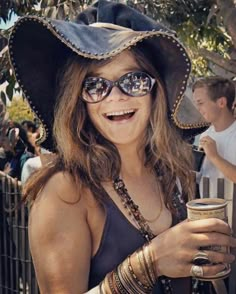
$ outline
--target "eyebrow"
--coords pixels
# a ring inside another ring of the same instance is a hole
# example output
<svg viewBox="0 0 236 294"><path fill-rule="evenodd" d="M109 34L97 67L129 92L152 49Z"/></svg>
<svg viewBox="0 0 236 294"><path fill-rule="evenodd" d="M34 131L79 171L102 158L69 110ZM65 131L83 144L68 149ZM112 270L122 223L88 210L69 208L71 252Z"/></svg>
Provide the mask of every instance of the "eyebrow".
<svg viewBox="0 0 236 294"><path fill-rule="evenodd" d="M122 69L122 72L124 73L119 74L122 76L124 74L135 71L145 71L144 69L137 66L135 67L129 67ZM88 73L88 76L102 76L105 74L101 71L96 71L98 72L92 72ZM114 73L116 73L115 70Z"/></svg>
<svg viewBox="0 0 236 294"><path fill-rule="evenodd" d="M195 102L200 103L198 102L203 102L201 98L197 98L196 100L195 98Z"/></svg>

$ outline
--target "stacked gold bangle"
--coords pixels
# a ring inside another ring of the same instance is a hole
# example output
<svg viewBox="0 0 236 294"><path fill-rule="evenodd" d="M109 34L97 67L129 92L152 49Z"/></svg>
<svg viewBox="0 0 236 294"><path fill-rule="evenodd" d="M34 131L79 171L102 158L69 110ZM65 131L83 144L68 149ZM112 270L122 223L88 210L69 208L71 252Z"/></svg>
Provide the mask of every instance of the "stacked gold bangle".
<svg viewBox="0 0 236 294"><path fill-rule="evenodd" d="M110 293L115 294L138 293L142 294L151 293L157 279L154 265L150 250L148 244L147 244L126 259L113 271L107 274L104 280L100 283L99 288L99 294L106 294ZM131 258L137 266L133 267L132 265Z"/></svg>

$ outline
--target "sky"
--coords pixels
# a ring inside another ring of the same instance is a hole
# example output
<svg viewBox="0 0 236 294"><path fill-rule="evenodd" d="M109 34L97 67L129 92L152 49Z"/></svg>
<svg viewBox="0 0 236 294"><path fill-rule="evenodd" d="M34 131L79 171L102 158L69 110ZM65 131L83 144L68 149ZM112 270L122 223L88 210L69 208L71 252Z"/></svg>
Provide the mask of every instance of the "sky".
<svg viewBox="0 0 236 294"><path fill-rule="evenodd" d="M15 14L13 14L10 20L10 22L9 20L6 24L4 21L0 19L0 29L7 29L12 26L17 19L19 17ZM9 84L6 82L2 84L0 84L0 92L3 91L5 91L6 87Z"/></svg>
<svg viewBox="0 0 236 294"><path fill-rule="evenodd" d="M14 12L11 17L10 22L9 20L6 24L3 20L0 19L0 29L7 29L13 25L14 23L18 18L18 17ZM40 8L40 2L39 4L34 6L35 10L39 10Z"/></svg>
<svg viewBox="0 0 236 294"><path fill-rule="evenodd" d="M19 17L15 14L13 14L10 20L10 22L9 20L6 24L3 20L0 19L0 29L6 29L12 26L17 19Z"/></svg>

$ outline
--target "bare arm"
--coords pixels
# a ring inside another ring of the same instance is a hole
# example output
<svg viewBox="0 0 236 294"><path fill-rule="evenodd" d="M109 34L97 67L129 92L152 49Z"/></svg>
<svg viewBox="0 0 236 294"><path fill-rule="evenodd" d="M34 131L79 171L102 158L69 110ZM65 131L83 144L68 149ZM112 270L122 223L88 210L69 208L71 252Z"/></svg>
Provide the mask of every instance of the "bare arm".
<svg viewBox="0 0 236 294"><path fill-rule="evenodd" d="M216 144L214 140L210 137L208 136L204 136L206 137L201 138L200 142L199 147L203 148L205 152L207 157L217 169L221 171L225 177L235 183L236 183L236 166L232 164L231 163L220 156L217 150ZM236 152L233 149L232 152Z"/></svg>
<svg viewBox="0 0 236 294"><path fill-rule="evenodd" d="M41 293L62 293L75 294L87 292L88 287L88 280L90 267L91 249L91 238L89 229L86 218L86 209L82 196L81 200L74 204L68 204L64 202L76 202L79 196L78 193L69 179L62 174L55 174L49 181L35 202L31 210L30 217L29 230L30 246Z"/></svg>
<svg viewBox="0 0 236 294"><path fill-rule="evenodd" d="M235 183L236 183L236 166L232 164L220 156L218 155L212 159L212 162L216 167L218 169L223 173L225 177Z"/></svg>

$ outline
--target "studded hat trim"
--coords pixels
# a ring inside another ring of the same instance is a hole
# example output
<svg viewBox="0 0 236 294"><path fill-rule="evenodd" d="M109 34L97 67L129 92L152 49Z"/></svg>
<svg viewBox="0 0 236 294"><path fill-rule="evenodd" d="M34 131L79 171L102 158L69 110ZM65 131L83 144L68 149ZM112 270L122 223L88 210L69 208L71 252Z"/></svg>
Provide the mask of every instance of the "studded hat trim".
<svg viewBox="0 0 236 294"><path fill-rule="evenodd" d="M92 59L101 60L111 58L115 56L125 50L130 48L145 39L154 37L156 36L169 39L175 44L178 49L182 54L185 60L186 66L186 72L179 95L176 100L171 111L171 118L176 126L182 129L201 128L208 124L201 122L194 124L186 124L180 122L177 118L177 113L185 92L188 80L191 70L191 65L190 60L183 45L179 43L178 39L175 37L174 33L169 32L164 29L148 31L134 31L131 29L124 28L124 31L129 31L137 33L137 36L133 37L128 43L123 45L112 51L99 54L92 54L91 52L87 52L83 51L78 48L67 39L52 22L51 20L45 18L41 18L36 16L27 16L19 19L16 23L11 33L9 40L9 49L10 59L12 64L15 71L15 76L18 83L22 89L30 105L35 116L39 119L42 124L43 128L42 134L38 140L38 143L45 141L48 137L48 128L43 119L33 104L30 97L27 93L27 91L24 86L21 82L17 69L17 65L15 62L12 47L13 40L16 32L20 25L25 22L30 21L37 22L41 24L46 28L56 37L69 48L74 52L83 57ZM96 23L91 26L97 26L105 28L107 27L110 28L110 24L102 23L98 23L98 26ZM115 26L111 29L121 30L123 28L120 26Z"/></svg>

